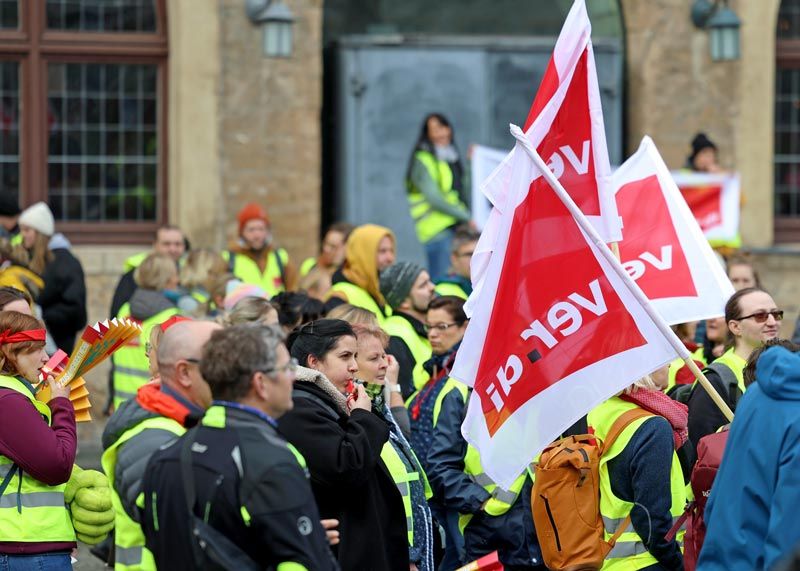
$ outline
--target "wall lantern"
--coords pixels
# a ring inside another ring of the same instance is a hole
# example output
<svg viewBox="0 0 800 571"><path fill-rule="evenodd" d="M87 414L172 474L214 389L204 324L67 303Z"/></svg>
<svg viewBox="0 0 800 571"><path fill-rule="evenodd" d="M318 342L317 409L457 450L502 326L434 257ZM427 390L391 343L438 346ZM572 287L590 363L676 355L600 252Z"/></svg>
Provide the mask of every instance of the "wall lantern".
<svg viewBox="0 0 800 571"><path fill-rule="evenodd" d="M293 45L292 28L295 18L290 9L280 0L246 0L245 8L247 15L252 23L263 27L263 52L265 56L274 57L291 57Z"/></svg>
<svg viewBox="0 0 800 571"><path fill-rule="evenodd" d="M735 60L740 58L740 36L739 31L741 23L735 12L729 8L727 0L695 0L691 12L692 21L696 27L709 30L710 38L710 47L712 60L717 61Z"/></svg>

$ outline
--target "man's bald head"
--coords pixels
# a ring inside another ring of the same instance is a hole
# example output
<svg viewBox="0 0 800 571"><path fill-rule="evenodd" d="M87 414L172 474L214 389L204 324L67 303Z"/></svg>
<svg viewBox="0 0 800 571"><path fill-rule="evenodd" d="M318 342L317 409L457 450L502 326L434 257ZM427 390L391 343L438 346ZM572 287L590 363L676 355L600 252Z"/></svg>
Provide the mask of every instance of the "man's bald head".
<svg viewBox="0 0 800 571"><path fill-rule="evenodd" d="M198 366L202 353L202 348L214 332L223 327L215 323L206 321L183 321L173 325L163 334L158 347L158 354L159 374L162 381L188 398L197 405L205 407L210 406L210 392L207 385L200 375Z"/></svg>

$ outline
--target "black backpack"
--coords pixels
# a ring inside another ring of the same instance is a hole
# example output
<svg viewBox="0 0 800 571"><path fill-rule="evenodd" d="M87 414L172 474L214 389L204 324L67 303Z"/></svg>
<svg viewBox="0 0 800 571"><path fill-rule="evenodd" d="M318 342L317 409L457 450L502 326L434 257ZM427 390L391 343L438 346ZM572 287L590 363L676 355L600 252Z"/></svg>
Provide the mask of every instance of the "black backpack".
<svg viewBox="0 0 800 571"><path fill-rule="evenodd" d="M724 386L725 390L721 392L721 396L726 399L731 409L734 410L739 399L742 395L737 378L733 371L727 366L721 363L715 362L711 362L703 371L713 370L720 378ZM667 393L672 399L687 405L694 390L703 390L698 383L674 385ZM723 387L715 387L719 389Z"/></svg>

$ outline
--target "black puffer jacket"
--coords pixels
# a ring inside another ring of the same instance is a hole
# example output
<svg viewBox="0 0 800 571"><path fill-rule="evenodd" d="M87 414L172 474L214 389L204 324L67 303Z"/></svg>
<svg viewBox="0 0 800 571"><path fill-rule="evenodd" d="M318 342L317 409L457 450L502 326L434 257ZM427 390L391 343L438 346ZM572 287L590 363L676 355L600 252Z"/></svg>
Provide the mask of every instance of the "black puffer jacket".
<svg viewBox="0 0 800 571"><path fill-rule="evenodd" d="M45 285L37 301L41 307L46 326L58 348L70 354L73 348L77 333L83 329L87 323L86 290L83 270L79 261L70 251L70 242L61 234L55 234L51 239L49 246L54 258L45 268L42 275Z"/></svg>

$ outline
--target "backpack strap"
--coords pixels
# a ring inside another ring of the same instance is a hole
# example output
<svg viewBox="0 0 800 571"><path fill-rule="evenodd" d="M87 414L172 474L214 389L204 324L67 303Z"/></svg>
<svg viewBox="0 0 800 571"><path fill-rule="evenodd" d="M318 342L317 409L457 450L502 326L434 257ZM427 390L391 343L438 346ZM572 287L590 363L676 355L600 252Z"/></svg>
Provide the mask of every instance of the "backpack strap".
<svg viewBox="0 0 800 571"><path fill-rule="evenodd" d="M707 369L717 373L728 390L728 394L729 404L732 410L735 410L738 401L740 397L740 392L738 379L733 371L726 364L715 362L713 362L707 366Z"/></svg>
<svg viewBox="0 0 800 571"><path fill-rule="evenodd" d="M204 560L201 548L197 543L194 512L194 507L196 500L196 491L193 471L192 454L191 448L195 439L197 428L187 432L184 437L181 445L180 456L180 464L182 479L183 479L184 499L188 512L188 521L190 529L190 536L192 539L190 542L195 565L197 565L201 568Z"/></svg>
<svg viewBox="0 0 800 571"><path fill-rule="evenodd" d="M617 419L611 427L603 443L602 449L603 453L610 448L623 431L633 422L641 418L655 416L651 413L640 408L636 408L625 412Z"/></svg>
<svg viewBox="0 0 800 571"><path fill-rule="evenodd" d="M633 422L642 418L656 416L640 408L636 408L623 413L613 424L603 444L602 449L603 453L611 447L623 431ZM618 539L625 531L631 523L631 515L629 513L617 529L612 537L609 539L608 543L612 548Z"/></svg>
<svg viewBox="0 0 800 571"><path fill-rule="evenodd" d="M281 248L275 248L273 251L276 257L276 261L278 266L280 278L285 289L286 287L286 282L285 269L281 254L281 253L285 251Z"/></svg>

